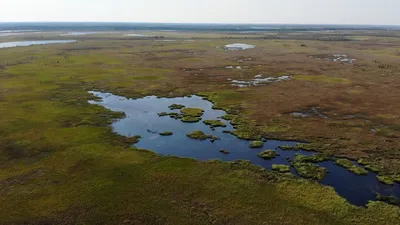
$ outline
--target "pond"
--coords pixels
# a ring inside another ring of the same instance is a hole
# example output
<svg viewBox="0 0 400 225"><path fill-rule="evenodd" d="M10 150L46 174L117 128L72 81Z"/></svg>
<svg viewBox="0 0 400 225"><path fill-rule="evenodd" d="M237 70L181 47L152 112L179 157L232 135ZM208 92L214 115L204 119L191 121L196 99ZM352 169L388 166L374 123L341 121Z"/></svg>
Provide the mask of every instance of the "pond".
<svg viewBox="0 0 400 225"><path fill-rule="evenodd" d="M281 164L290 165L289 161L293 161L296 154L311 156L316 152L297 150L282 150L278 146L294 146L298 143L293 141L267 140L262 148L249 148L250 141L240 139L222 131L234 129L227 120L219 118L227 114L223 110L212 110L212 103L198 96L171 98L159 98L153 96L137 99L130 99L108 93L98 92L89 92L101 99L97 101L88 101L92 104L97 104L114 111L124 112L126 117L113 123L112 127L114 132L126 136L140 135L142 137L135 147L151 150L159 154L192 158L199 160L219 159L223 161L248 160L254 164L270 170L273 164ZM370 171L364 176L358 176L341 167L337 166L333 161L326 161L317 164L328 169L329 173L320 183L334 187L337 192L351 203L356 205L363 206L367 204L369 200L376 200L376 192L388 196L392 195L400 197L400 184L392 186L383 184L377 181L376 174ZM179 109L172 110L168 107L173 104L180 104L186 107L203 109L202 121L195 123L185 123L180 120L171 118L167 116L160 117L157 113L166 112L173 112L180 113ZM197 130L202 131L206 134L221 138L213 142L206 140L202 141L189 138L187 134ZM267 149L274 149L279 156L270 160L265 160L257 155ZM227 127L217 127L212 129L203 123L204 120L219 120L225 123ZM173 136L161 136L162 132L173 132ZM295 169L291 166L290 171L297 176ZM229 154L223 154L222 149L229 151Z"/></svg>
<svg viewBox="0 0 400 225"><path fill-rule="evenodd" d="M257 46L247 44L237 43L233 43L235 44L231 44L225 45L225 48L228 50L234 51L243 50L255 48Z"/></svg>
<svg viewBox="0 0 400 225"><path fill-rule="evenodd" d="M40 41L28 41L10 42L6 42L0 43L0 48L5 48L18 47L22 47L36 45L56 44L68 43L72 43L77 41L75 40L42 40Z"/></svg>

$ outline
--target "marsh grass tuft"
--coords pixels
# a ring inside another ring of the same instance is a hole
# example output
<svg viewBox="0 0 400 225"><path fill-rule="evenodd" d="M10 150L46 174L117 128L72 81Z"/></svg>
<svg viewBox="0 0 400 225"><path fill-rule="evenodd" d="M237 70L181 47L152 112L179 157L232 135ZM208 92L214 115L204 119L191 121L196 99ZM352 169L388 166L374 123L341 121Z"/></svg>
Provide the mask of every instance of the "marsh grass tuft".
<svg viewBox="0 0 400 225"><path fill-rule="evenodd" d="M272 170L273 170L283 173L289 173L290 171L290 167L289 165L277 164L273 164L272 166Z"/></svg>
<svg viewBox="0 0 400 225"><path fill-rule="evenodd" d="M199 108L183 108L182 110L181 108L181 112L183 116L184 117L201 117L203 115L204 111L203 109Z"/></svg>
<svg viewBox="0 0 400 225"><path fill-rule="evenodd" d="M167 132L169 131L160 133L161 136L172 136L173 134L173 132Z"/></svg>
<svg viewBox="0 0 400 225"><path fill-rule="evenodd" d="M226 124L219 120L207 120L203 121L203 123L211 127L211 128L220 127L224 127L228 126Z"/></svg>
<svg viewBox="0 0 400 225"><path fill-rule="evenodd" d="M321 180L327 175L328 171L327 169L311 163L297 162L298 163L294 163L293 165L296 171L300 176L317 180Z"/></svg>
<svg viewBox="0 0 400 225"><path fill-rule="evenodd" d="M173 104L169 106L170 111L171 110L180 109L182 109L186 107L183 105L177 104Z"/></svg>
<svg viewBox="0 0 400 225"><path fill-rule="evenodd" d="M351 161L347 159L338 159L335 161L335 165L336 164L343 167L352 172L358 175L367 175L368 173L369 172L365 169L356 165Z"/></svg>
<svg viewBox="0 0 400 225"><path fill-rule="evenodd" d="M250 143L249 147L252 148L262 148L264 146L264 142L262 141L254 141L250 142Z"/></svg>
<svg viewBox="0 0 400 225"><path fill-rule="evenodd" d="M269 160L274 158L278 156L278 154L273 150L266 150L258 154L258 156L266 160Z"/></svg>
<svg viewBox="0 0 400 225"><path fill-rule="evenodd" d="M205 134L203 131L198 131L200 130L196 131L195 131L191 133L187 134L187 137L194 139L200 140L204 140L209 139L214 141L216 140L220 140L220 138L218 137L213 137L215 136Z"/></svg>

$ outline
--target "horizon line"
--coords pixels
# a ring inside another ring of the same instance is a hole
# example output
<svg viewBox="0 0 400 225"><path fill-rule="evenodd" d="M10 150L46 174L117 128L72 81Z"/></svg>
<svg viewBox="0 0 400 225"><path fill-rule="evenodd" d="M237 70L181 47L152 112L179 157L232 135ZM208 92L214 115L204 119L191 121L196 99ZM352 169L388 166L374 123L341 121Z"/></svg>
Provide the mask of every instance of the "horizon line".
<svg viewBox="0 0 400 225"><path fill-rule="evenodd" d="M0 23L111 23L120 24L124 23L129 24L176 24L209 25L331 25L354 26L400 26L400 24L367 24L347 23L337 23L339 24L333 23L290 23L282 22L266 23L258 22L254 23L232 22L227 23L211 22L141 22L121 21L0 21Z"/></svg>

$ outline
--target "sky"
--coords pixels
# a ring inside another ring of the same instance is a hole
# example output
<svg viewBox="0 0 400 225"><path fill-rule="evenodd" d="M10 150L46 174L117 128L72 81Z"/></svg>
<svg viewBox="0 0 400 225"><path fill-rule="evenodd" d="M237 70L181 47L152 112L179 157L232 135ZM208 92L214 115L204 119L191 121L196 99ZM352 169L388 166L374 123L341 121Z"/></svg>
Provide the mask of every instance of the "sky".
<svg viewBox="0 0 400 225"><path fill-rule="evenodd" d="M378 25L400 25L400 0L1 0L0 15L0 22L104 22L151 22L174 23L278 23L301 24L355 24Z"/></svg>

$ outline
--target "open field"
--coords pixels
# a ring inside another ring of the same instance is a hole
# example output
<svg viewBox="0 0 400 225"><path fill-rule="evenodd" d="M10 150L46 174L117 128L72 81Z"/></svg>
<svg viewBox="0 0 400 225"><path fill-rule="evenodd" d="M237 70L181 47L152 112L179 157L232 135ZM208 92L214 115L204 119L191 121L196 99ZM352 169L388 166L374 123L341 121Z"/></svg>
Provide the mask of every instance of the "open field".
<svg viewBox="0 0 400 225"><path fill-rule="evenodd" d="M310 142L318 151L352 159L363 159L380 170L380 175L400 175L400 91L399 86L400 32L346 31L346 41L334 41L333 36L343 38L343 34L296 33L263 35L259 34L175 32L135 31L60 38L59 32L0 37L0 42L48 39L75 39L76 43L0 49L0 203L0 224L254 224L396 224L400 219L400 208L380 202L371 202L367 208L353 206L337 195L333 189L287 175L264 171L243 163L199 162L195 160L161 156L129 146L137 140L116 135L108 125L123 115L86 102L94 97L87 91L102 90L118 95L135 98L151 95L171 97L199 94L214 102L216 106L236 115L245 122L239 129L252 131L267 138L295 140ZM241 87L233 86L231 80L250 80L259 74L276 77L289 75L292 79L257 86ZM345 54L357 60L352 63L335 62L314 57L314 55ZM257 47L243 51L226 51L223 46L233 43L246 43ZM123 36L129 33L140 33L165 37L163 38L140 38ZM294 113L303 113L304 117L294 116ZM276 40L277 35L286 37Z"/></svg>

